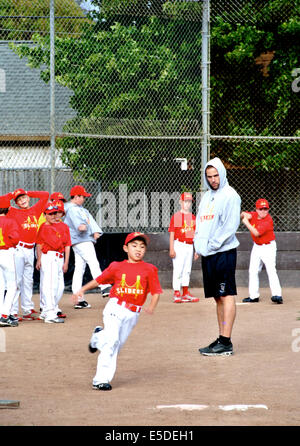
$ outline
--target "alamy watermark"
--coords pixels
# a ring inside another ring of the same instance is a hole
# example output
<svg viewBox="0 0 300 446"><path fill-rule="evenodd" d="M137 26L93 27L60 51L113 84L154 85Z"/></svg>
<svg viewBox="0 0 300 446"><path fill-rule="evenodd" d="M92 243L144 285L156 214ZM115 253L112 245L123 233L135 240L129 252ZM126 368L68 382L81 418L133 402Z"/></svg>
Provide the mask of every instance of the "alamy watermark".
<svg viewBox="0 0 300 446"><path fill-rule="evenodd" d="M180 209L179 202L181 192L168 192L164 191L160 192L154 191L150 192L142 191L137 191L129 192L126 184L120 184L116 193L107 191L100 192L97 197L96 202L99 207L96 219L102 228L113 228L118 227L123 228L127 228L131 227L136 229L141 228L156 228L161 227L166 228L169 226L171 215ZM201 197L201 191L193 194L197 210Z"/></svg>
<svg viewBox="0 0 300 446"><path fill-rule="evenodd" d="M298 93L300 90L300 68L295 68L292 72L292 76L295 77L295 78L292 83L292 91L296 93Z"/></svg>
<svg viewBox="0 0 300 446"><path fill-rule="evenodd" d="M300 352L300 327L298 328L294 328L292 331L292 336L296 338L292 341L292 351L295 352Z"/></svg>

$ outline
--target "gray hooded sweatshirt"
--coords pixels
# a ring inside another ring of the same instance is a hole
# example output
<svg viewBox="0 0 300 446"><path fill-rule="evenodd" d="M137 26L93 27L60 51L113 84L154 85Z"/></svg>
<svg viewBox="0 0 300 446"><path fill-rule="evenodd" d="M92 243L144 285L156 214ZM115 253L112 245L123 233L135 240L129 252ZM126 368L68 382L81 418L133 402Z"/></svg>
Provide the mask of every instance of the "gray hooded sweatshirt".
<svg viewBox="0 0 300 446"><path fill-rule="evenodd" d="M226 170L223 164L219 158L214 158L205 165L205 171L208 165L213 167L218 171L220 179L220 184L218 190L213 190L210 186L205 176L205 181L209 190L203 196L200 203L196 218L196 228L194 240L195 251L203 256L207 256L215 254L219 252L227 251L237 247L239 243L235 235L240 223L241 203L240 197L237 193L228 183L226 176Z"/></svg>
<svg viewBox="0 0 300 446"><path fill-rule="evenodd" d="M88 210L72 202L67 202L64 207L66 215L65 216L64 221L69 227L72 245L83 242L89 242L97 243L93 236L94 232L99 232L102 236L103 231L89 212ZM79 231L78 228L81 224L87 225L87 231Z"/></svg>

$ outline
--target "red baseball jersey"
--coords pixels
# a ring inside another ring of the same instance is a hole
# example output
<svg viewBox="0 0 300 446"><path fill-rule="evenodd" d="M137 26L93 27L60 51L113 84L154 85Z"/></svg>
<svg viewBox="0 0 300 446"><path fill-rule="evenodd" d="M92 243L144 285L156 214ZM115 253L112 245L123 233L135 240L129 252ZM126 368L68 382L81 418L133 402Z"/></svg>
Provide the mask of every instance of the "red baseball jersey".
<svg viewBox="0 0 300 446"><path fill-rule="evenodd" d="M158 276L158 269L153 265L143 261L136 263L131 263L126 260L119 262L112 262L96 280L99 284L105 284L109 283L113 285L110 291L110 297L116 297L123 301L137 305L142 306L146 299L148 293L155 294L161 294L162 291Z"/></svg>
<svg viewBox="0 0 300 446"><path fill-rule="evenodd" d="M191 213L185 214L179 211L173 215L171 219L168 231L170 232L174 232L174 236L175 240L177 240L191 244L193 243L194 235L195 233L196 219L195 215Z"/></svg>
<svg viewBox="0 0 300 446"><path fill-rule="evenodd" d="M265 218L261 219L258 219L258 213L255 211L249 213L253 216L250 220L251 225L256 228L260 235L259 237L255 237L251 232L251 235L253 240L256 244L261 245L268 243L276 239L275 238L275 237L273 221L272 217L268 214Z"/></svg>
<svg viewBox="0 0 300 446"><path fill-rule="evenodd" d="M51 224L43 223L41 226L37 235L36 243L41 245L41 251L45 254L49 251L55 251L63 254L66 246L71 246L71 241L69 228L63 221L58 223Z"/></svg>
<svg viewBox="0 0 300 446"><path fill-rule="evenodd" d="M44 210L49 197L49 193L45 191L28 191L27 195L32 198L39 198L39 200L36 204L31 207L27 209L19 209L14 207L10 207L7 216L15 220L19 226L20 234L20 241L27 243L35 243L38 230L38 221L40 216Z"/></svg>
<svg viewBox="0 0 300 446"><path fill-rule="evenodd" d="M6 215L7 216L0 216L0 249L5 250L6 250L17 245L20 239L20 232L17 223Z"/></svg>

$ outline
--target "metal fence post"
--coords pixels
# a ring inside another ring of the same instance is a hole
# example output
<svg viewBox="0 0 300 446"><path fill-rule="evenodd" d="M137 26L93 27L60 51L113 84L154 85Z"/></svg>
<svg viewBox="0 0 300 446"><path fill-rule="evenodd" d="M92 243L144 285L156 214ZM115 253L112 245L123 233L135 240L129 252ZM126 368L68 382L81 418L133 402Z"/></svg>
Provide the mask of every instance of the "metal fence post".
<svg viewBox="0 0 300 446"><path fill-rule="evenodd" d="M50 183L51 193L53 193L55 189L55 39L55 25L54 4L54 0L50 0L50 138L51 142L50 151L50 159L51 169L50 173L51 177Z"/></svg>
<svg viewBox="0 0 300 446"><path fill-rule="evenodd" d="M209 123L209 69L210 59L209 55L210 47L210 29L209 25L210 19L210 0L203 0L202 23L202 39L201 48L202 54L201 61L202 83L202 130L201 155L201 195L205 192L206 188L204 180L204 168L208 160L210 150Z"/></svg>

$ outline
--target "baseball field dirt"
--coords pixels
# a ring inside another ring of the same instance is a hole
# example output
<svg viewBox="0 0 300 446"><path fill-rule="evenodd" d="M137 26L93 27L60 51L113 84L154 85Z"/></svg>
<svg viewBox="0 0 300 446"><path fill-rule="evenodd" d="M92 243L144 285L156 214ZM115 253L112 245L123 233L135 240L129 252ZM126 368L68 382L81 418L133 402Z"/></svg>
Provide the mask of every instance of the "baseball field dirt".
<svg viewBox="0 0 300 446"><path fill-rule="evenodd" d="M93 306L89 309L74 310L70 293L63 296L61 307L67 316L64 324L46 324L41 321L22 321L17 328L0 328L1 350L0 400L20 401L19 408L0 408L0 426L237 426L300 426L300 322L300 307L299 290L294 288L284 288L284 302L282 306L271 302L268 289L263 289L260 302L253 304L241 304L242 298L247 296L247 288L239 288L237 299L237 316L232 339L234 348L234 355L230 357L203 357L197 350L217 338L215 305L213 300L204 299L202 289L192 289L193 293L201 298L199 303L173 304L171 290L164 290L154 316L142 312L139 320L119 356L116 374L112 382L112 391L104 392L92 390L92 382L98 354L89 353L88 344L93 328L102 323L102 313L106 300L97 294L86 295L88 302ZM39 309L39 295L34 295L35 305Z"/></svg>

